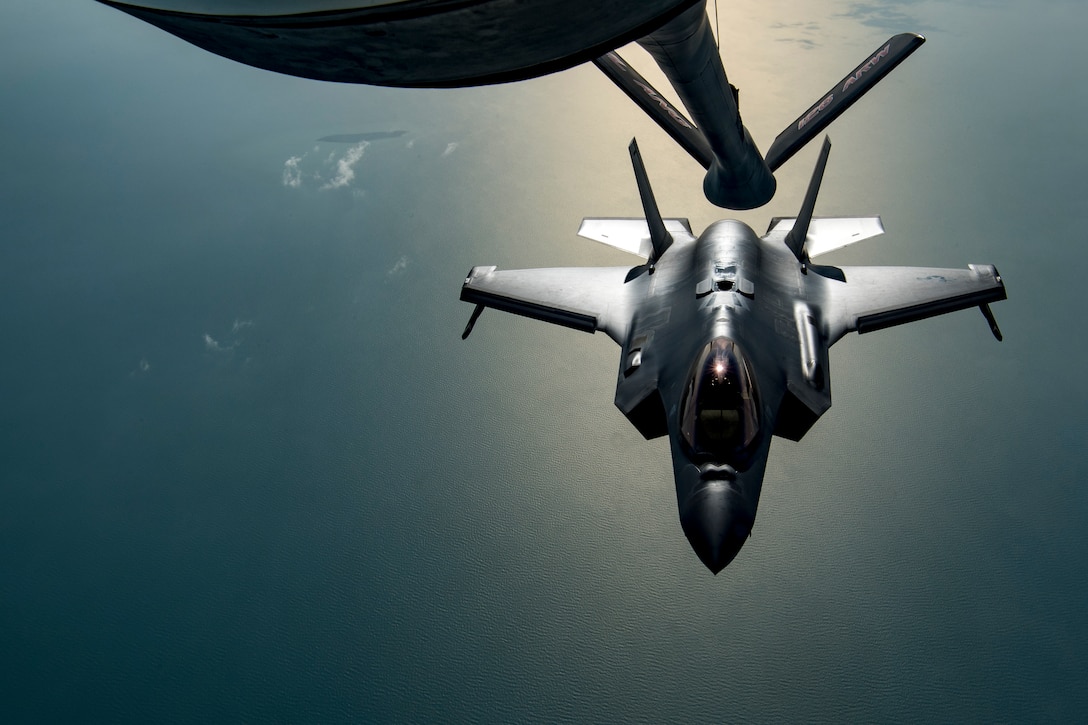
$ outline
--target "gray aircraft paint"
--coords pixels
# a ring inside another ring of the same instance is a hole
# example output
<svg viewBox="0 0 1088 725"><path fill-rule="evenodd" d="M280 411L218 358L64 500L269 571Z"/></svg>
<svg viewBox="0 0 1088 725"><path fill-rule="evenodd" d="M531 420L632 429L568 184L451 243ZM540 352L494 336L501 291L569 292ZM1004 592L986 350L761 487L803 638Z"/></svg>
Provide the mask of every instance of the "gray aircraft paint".
<svg viewBox="0 0 1088 725"><path fill-rule="evenodd" d="M719 221L694 238L686 220L672 220L670 233L661 220L634 140L630 149L647 219L640 229L624 221L614 226L618 249L648 249L648 264L637 267L497 271L494 267L475 267L465 280L460 299L478 305L464 334L465 338L486 306L589 332L603 331L621 347L615 404L647 439L669 435L680 518L685 533L702 562L716 574L733 560L753 530L772 434L798 441L831 405L828 348L850 331L866 332L971 307L981 307L1000 340L986 303L1005 299L1004 285L994 266L972 266L967 269L824 267L811 264L807 243L816 197L831 145L826 140L798 219L775 219L763 238L738 221ZM725 364L750 370L752 390L743 391L755 402L756 433L741 450L708 450L694 443L686 418L701 384L701 351L723 339L737 351ZM844 231L873 225L869 219L825 220L827 227ZM856 233L823 245L831 249L866 237ZM623 236L650 237L652 244L632 244ZM604 221L596 225L599 238L609 225Z"/></svg>
<svg viewBox="0 0 1088 725"><path fill-rule="evenodd" d="M101 0L217 54L254 66L309 78L403 86L470 86L540 76L595 57L597 66L708 170L702 186L707 199L719 206L743 210L766 204L775 193L776 180L740 118L737 90L729 83L707 17L705 2L635 5L638 12L623 12L609 4L566 9L554 0L547 11L496 0L469 7L428 3L253 16L180 13ZM873 329L981 303L985 316L997 335L985 293L969 288L985 281L985 274L972 269L966 279L930 278L930 298L900 300L890 311L870 309L856 298L874 286L866 273L845 292L798 284L798 303L777 310L778 316L762 334L755 332L772 318L765 309L740 328L755 336L761 352L768 335L781 335L792 318L803 373L766 383L769 408L760 431L756 471L727 471L731 486L740 490L739 505L727 504L721 480L703 466L694 475L678 445L677 394L659 379L663 372L642 364L631 382L620 380L616 403L647 438L670 431L682 523L699 556L716 573L732 559L752 529L771 432L797 440L830 405L826 348L850 329ZM643 293L640 302L607 298L588 316L581 305L590 287L601 287L593 272L578 285L549 273L540 274L505 298L483 290L494 281L477 279L462 295L480 302L464 331L468 336L485 304L583 329L596 330L605 314L619 315L624 366L634 354L651 361L654 356L634 344L648 335L630 330L641 313L655 314L654 305L683 310L679 278L662 282L663 292L640 290L636 275L624 276L624 293ZM925 41L920 35L900 33L872 54L778 136L770 151L770 162L776 169ZM764 270L759 245L722 240L715 234L696 247L721 255L747 258L746 269L730 282L734 294L752 297L755 276L772 285L772 301L791 284L771 263ZM612 51L617 44L634 38L650 53L692 115L694 126ZM650 273L673 241L663 225L635 144L631 152L651 238ZM798 222L800 230L782 229L782 238L804 269L809 261L804 246L826 157L826 144ZM697 297L713 296L713 268L737 267L736 263L702 260L697 271L675 262L665 267L697 275ZM735 322L747 316L744 302L708 308L716 336L725 339ZM906 291L925 284L883 273L884 282ZM685 341L698 320L688 317L680 326ZM543 301L522 299L526 290L544 294ZM675 369L668 372L676 386L682 373ZM441 48L440 63L431 62L434 48ZM862 307L862 313L851 320L852 307ZM700 349L710 341L692 338ZM841 270L830 275L843 284Z"/></svg>
<svg viewBox="0 0 1088 725"><path fill-rule="evenodd" d="M700 199L701 170L591 67L526 82L447 94L306 82L229 63L93 2L13 0L0 6L3 114L1 314L0 621L4 621L0 713L5 722L830 722L1078 722L1086 711L1088 566L1083 521L1088 508L1087 338L1078 334L1086 145L1073 142L1088 111L1088 87L1076 81L1087 9L1081 3L851 3L721 2L722 53L753 137L764 142L893 32L907 27L927 34L925 49L834 125L834 146L817 213L883 215L889 234L815 260L836 265L998 263L1011 297L996 307L1006 341L996 345L974 310L842 340L831 350L834 404L800 443L773 440L754 535L735 562L712 578L679 530L667 439L646 442L612 404L619 348L608 339L486 311L469 344L457 340L471 307L455 301L465 271L478 262L502 267L615 266L639 261L574 235L585 213L642 216L624 142L637 134L663 212L689 215L694 230L734 215L762 234L770 216L796 214L818 149L809 146L782 170L775 199L762 211L725 214ZM406 128L405 138L370 145L348 188L282 187L283 163L323 135ZM253 321L232 353L206 351L204 331L227 347L234 318ZM669 87L638 47L620 51L664 92Z"/></svg>

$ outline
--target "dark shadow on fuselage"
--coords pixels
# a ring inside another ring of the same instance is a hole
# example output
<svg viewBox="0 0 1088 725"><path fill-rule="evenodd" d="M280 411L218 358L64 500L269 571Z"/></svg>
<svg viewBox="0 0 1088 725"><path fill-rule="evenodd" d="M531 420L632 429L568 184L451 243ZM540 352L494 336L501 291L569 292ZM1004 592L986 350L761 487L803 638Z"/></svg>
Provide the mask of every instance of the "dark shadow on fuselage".
<svg viewBox="0 0 1088 725"><path fill-rule="evenodd" d="M833 266L814 265L810 264L808 267L808 271L826 278L845 283L846 279L845 275L841 269Z"/></svg>
<svg viewBox="0 0 1088 725"><path fill-rule="evenodd" d="M645 264L631 268L625 278L625 283L629 283L644 274L649 272L650 268L650 264Z"/></svg>

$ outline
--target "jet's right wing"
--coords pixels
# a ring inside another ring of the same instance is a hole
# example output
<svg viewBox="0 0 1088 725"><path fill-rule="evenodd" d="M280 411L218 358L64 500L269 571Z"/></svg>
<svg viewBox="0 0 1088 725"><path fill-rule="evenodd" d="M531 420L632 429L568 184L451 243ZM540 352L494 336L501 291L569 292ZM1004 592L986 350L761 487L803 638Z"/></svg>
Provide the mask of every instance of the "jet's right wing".
<svg viewBox="0 0 1088 725"><path fill-rule="evenodd" d="M1001 338L987 304L1007 298L1002 278L993 265L969 265L968 269L949 269L910 267L843 267L836 270L835 278L825 277L826 295L822 308L828 328L830 345L851 331L865 333L971 307L981 307L996 337ZM809 274L819 274L819 268L813 267Z"/></svg>
<svg viewBox="0 0 1088 725"><path fill-rule="evenodd" d="M602 330L618 343L623 339L630 317L627 280L631 267L550 268L515 270L498 270L492 266L477 266L470 271L462 288L460 300L477 304L477 309L465 332L466 337L483 307L487 307L591 333Z"/></svg>

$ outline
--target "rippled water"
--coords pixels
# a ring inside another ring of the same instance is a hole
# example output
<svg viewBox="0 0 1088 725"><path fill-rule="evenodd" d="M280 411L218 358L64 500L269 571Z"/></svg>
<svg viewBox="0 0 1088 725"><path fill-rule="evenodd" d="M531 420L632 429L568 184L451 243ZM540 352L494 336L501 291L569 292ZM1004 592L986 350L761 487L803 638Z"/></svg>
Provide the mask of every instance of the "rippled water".
<svg viewBox="0 0 1088 725"><path fill-rule="evenodd" d="M581 216L640 214L625 144L636 133L664 213L689 216L697 230L722 215L700 197L700 170L591 67L513 86L445 92L357 88L285 78L230 64L92 2L16 3L0 9L0 308L0 623L0 719L7 721L824 721L1073 720L1086 715L1088 434L1078 258L1086 224L1082 121L1088 109L1080 34L1087 12L1074 2L723 3L722 51L750 130L764 149L779 129L891 32L920 30L929 43L831 130L835 145L817 212L883 215L888 235L838 254L841 264L998 265L1011 298L993 307L1007 340L996 344L975 311L839 342L831 354L834 406L801 443L775 441L753 539L718 578L702 567L679 530L666 443L644 441L612 405L617 350L610 341L488 311L467 343L458 338L471 309L456 298L468 267L623 264L623 256L574 237ZM798 208L816 151L809 148L780 172L780 193L767 208L740 215L756 229ZM364 146L315 139L367 137Z"/></svg>

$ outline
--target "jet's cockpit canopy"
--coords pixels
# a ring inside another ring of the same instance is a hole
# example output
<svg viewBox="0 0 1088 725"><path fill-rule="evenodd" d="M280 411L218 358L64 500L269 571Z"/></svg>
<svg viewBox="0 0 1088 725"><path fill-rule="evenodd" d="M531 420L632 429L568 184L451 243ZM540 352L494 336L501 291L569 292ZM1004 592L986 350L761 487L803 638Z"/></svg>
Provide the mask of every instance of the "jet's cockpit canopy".
<svg viewBox="0 0 1088 725"><path fill-rule="evenodd" d="M747 470L756 446L760 427L758 395L749 364L735 342L720 336L707 344L695 360L681 401L680 420L682 438L694 460L728 464L739 470Z"/></svg>

